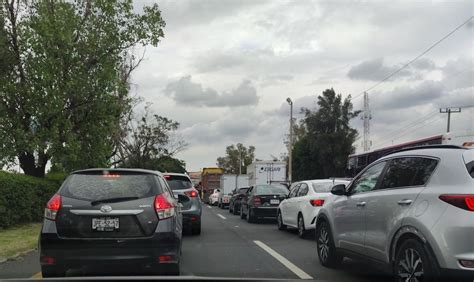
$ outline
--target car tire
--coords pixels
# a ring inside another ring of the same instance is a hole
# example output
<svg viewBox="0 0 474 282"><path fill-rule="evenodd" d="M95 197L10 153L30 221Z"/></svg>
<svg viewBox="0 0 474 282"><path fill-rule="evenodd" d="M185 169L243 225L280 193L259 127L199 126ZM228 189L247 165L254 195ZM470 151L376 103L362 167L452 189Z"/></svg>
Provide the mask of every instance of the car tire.
<svg viewBox="0 0 474 282"><path fill-rule="evenodd" d="M332 234L329 224L325 220L317 226L316 234L317 248L318 257L321 265L328 267L334 267L338 266L342 263L343 257L338 254L337 253Z"/></svg>
<svg viewBox="0 0 474 282"><path fill-rule="evenodd" d="M234 215L238 215L239 213L239 211L235 208L235 204L234 203L233 213Z"/></svg>
<svg viewBox="0 0 474 282"><path fill-rule="evenodd" d="M277 221L278 230L282 230L282 231L287 229L287 227L283 222L282 217L280 209L278 212Z"/></svg>
<svg viewBox="0 0 474 282"><path fill-rule="evenodd" d="M299 214L297 219L298 225L298 235L300 238L304 238L306 234L306 231L304 223L304 219L302 215L303 214Z"/></svg>
<svg viewBox="0 0 474 282"><path fill-rule="evenodd" d="M201 233L201 222L199 221L200 222L196 224L191 227L191 234L194 235L200 235Z"/></svg>
<svg viewBox="0 0 474 282"><path fill-rule="evenodd" d="M179 261L178 263L166 265L166 269L167 268L164 272L165 275L170 276L179 276L180 274L180 266Z"/></svg>
<svg viewBox="0 0 474 282"><path fill-rule="evenodd" d="M434 260L434 256L432 256L430 251L419 241L415 239L406 239L397 249L393 266L393 273L396 278L396 281L406 281L408 277L415 277L416 281L439 281L439 268L437 264Z"/></svg>
<svg viewBox="0 0 474 282"><path fill-rule="evenodd" d="M42 276L43 278L56 277L65 277L66 275L66 269L62 267L54 266L42 266L41 269Z"/></svg>
<svg viewBox="0 0 474 282"><path fill-rule="evenodd" d="M241 219L246 219L246 216L243 211L243 207L241 205L240 210L240 215Z"/></svg>
<svg viewBox="0 0 474 282"><path fill-rule="evenodd" d="M248 208L247 215L247 222L249 223L253 223L257 220L255 220L255 216L253 216L250 208Z"/></svg>

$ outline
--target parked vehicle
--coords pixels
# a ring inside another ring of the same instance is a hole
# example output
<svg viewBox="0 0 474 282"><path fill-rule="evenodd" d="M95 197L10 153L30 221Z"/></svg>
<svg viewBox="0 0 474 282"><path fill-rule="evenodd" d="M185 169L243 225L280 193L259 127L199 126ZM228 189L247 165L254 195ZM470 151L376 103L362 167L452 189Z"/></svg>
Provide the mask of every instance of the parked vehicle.
<svg viewBox="0 0 474 282"><path fill-rule="evenodd" d="M284 186L278 185L257 185L251 187L241 200L241 206L240 213L242 219L247 219L247 221L251 223L256 221L260 218L276 218L279 204L283 200L287 197L288 190Z"/></svg>
<svg viewBox="0 0 474 282"><path fill-rule="evenodd" d="M286 169L286 162L272 161L257 161L247 166L247 173L249 177L249 186L262 185L276 185L280 184L285 185L287 184Z"/></svg>
<svg viewBox="0 0 474 282"><path fill-rule="evenodd" d="M216 205L218 204L218 200L220 191L219 189L214 189L213 193L210 195L208 201L209 205Z"/></svg>
<svg viewBox="0 0 474 282"><path fill-rule="evenodd" d="M320 263L325 266L334 266L339 264L344 256L366 257L387 267L401 281L433 281L441 275L474 277L474 230L473 226L474 206L474 150L454 146L438 145L407 149L391 154L376 161L363 170L347 187L343 184L334 186L330 192L336 196L328 197L318 215L316 226L316 235L318 254Z"/></svg>
<svg viewBox="0 0 474 282"><path fill-rule="evenodd" d="M229 213L231 213L235 215L239 214L240 210L241 200L243 198L250 188L251 187L244 187L235 190L230 200L229 205Z"/></svg>
<svg viewBox="0 0 474 282"><path fill-rule="evenodd" d="M278 230L284 230L288 227L298 228L298 236L303 237L307 231L315 228L315 222L317 215L325 200L331 193L329 192L334 185L342 184L346 185L350 182L346 180L326 179L320 179L318 180L312 180L297 182L291 186L288 198L282 201L279 206L277 222L278 222Z"/></svg>
<svg viewBox="0 0 474 282"><path fill-rule="evenodd" d="M248 186L249 179L247 175L225 174L221 176L220 183L220 192L218 195L218 206L222 209L229 206L230 200L232 196L232 191L239 187Z"/></svg>
<svg viewBox="0 0 474 282"><path fill-rule="evenodd" d="M175 195L183 195L183 197L186 201L183 202L182 210L183 218L183 227L188 230L194 235L199 235L201 232L201 226L202 206L198 191L194 187L189 176L185 174L175 173L163 173L163 175L174 194Z"/></svg>
<svg viewBox="0 0 474 282"><path fill-rule="evenodd" d="M136 267L148 273L179 275L180 256L182 237L182 217L179 205L172 192L161 173L155 171L135 169L88 169L74 172L68 176L59 190L46 205L43 224L39 239L40 264L43 277L64 276L67 269L88 266L98 267L103 271L113 273L122 266L129 268ZM181 202L186 203L182 196L178 196Z"/></svg>

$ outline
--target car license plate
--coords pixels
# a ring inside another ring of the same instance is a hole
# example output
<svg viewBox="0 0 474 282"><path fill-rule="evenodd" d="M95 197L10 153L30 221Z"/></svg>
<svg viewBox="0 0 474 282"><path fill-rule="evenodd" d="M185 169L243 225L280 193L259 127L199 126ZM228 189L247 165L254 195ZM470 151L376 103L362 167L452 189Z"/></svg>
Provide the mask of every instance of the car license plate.
<svg viewBox="0 0 474 282"><path fill-rule="evenodd" d="M118 230L119 228L119 218L103 217L99 218L92 218L92 230L97 231L111 231Z"/></svg>
<svg viewBox="0 0 474 282"><path fill-rule="evenodd" d="M270 204L279 204L280 202L280 200L278 199L270 199Z"/></svg>

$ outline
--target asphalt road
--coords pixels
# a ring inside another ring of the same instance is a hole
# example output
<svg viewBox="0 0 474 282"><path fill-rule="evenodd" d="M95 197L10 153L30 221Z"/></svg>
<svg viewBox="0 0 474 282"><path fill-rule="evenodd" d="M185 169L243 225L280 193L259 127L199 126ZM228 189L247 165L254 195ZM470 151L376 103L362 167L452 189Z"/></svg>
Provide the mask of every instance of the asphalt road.
<svg viewBox="0 0 474 282"><path fill-rule="evenodd" d="M251 224L219 208L205 206L203 213L202 232L200 236L185 236L183 242L181 274L188 275L214 277L274 278L293 279L308 279L334 281L387 281L391 279L369 265L346 259L341 267L337 269L329 269L321 266L318 261L313 234L309 234L306 239L300 239L294 231L278 231L274 220L266 220ZM16 278L41 277L38 259L38 253L35 251L17 260L0 264L0 278Z"/></svg>

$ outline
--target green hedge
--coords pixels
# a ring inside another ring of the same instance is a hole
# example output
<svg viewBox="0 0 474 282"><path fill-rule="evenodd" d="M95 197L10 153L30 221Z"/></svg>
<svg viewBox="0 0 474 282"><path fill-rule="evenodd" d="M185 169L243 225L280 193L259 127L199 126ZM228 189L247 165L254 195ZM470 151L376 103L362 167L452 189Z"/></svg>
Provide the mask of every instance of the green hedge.
<svg viewBox="0 0 474 282"><path fill-rule="evenodd" d="M45 179L37 178L21 174L11 173L0 171L0 228L5 228L16 224L41 221L44 211L45 205L51 197L59 188L65 176L64 174L47 176Z"/></svg>

